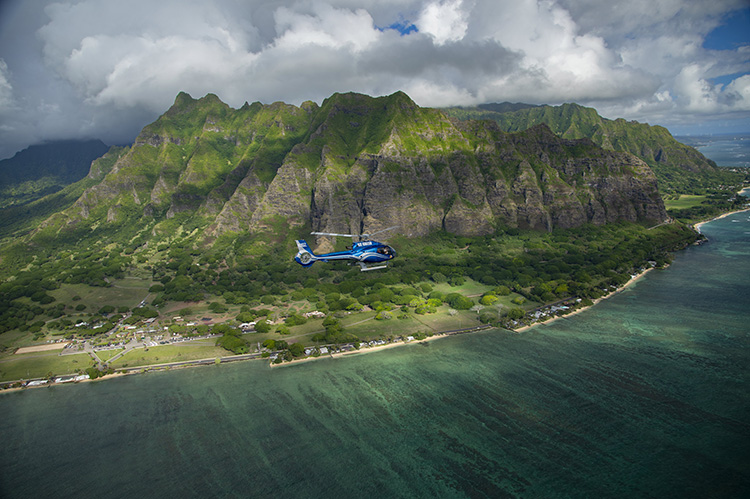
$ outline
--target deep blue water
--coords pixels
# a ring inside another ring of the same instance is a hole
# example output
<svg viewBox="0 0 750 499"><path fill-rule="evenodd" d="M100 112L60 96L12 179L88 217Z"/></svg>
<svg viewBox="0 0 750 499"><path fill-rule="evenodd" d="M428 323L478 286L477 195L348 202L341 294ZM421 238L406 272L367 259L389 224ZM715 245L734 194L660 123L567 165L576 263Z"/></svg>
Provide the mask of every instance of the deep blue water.
<svg viewBox="0 0 750 499"><path fill-rule="evenodd" d="M263 362L247 362L1 394L0 497L582 497L750 497L750 214L745 211L703 226L710 243L678 252L671 268L653 271L627 290L583 313L518 334L491 331L436 340L431 343L271 369Z"/></svg>

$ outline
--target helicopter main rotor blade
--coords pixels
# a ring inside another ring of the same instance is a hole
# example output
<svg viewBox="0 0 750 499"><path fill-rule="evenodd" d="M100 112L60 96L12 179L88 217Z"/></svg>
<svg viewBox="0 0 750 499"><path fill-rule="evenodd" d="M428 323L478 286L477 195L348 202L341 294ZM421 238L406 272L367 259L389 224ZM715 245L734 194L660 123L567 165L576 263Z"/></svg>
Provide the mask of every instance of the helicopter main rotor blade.
<svg viewBox="0 0 750 499"><path fill-rule="evenodd" d="M330 233L318 232L311 232L312 235L331 236L352 237L360 237L360 236L349 234Z"/></svg>
<svg viewBox="0 0 750 499"><path fill-rule="evenodd" d="M365 238L369 238L376 235L381 233L384 232L398 228L400 226L392 226L387 228L376 231L372 233L367 234L363 234L359 237Z"/></svg>

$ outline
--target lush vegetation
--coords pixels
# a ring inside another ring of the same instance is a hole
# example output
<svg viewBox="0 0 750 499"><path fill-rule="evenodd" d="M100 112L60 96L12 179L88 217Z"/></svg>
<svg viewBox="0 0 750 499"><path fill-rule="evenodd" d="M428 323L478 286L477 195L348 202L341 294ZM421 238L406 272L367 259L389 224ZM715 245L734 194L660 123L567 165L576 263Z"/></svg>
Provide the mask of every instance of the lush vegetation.
<svg viewBox="0 0 750 499"><path fill-rule="evenodd" d="M560 141L542 126L518 138L468 121L458 130L439 111L420 108L401 93L378 100L348 94L332 96L319 107L308 102L302 106L248 104L234 111L210 94L199 101L181 93L170 111L145 128L131 149L114 149L93 164L90 176L34 203L0 211L0 360L2 372L19 372L11 355L17 347L64 339L83 339L90 345L110 345L148 335L155 348L118 357L114 349L99 360L123 366L173 359L183 346L167 345L162 336L184 339L214 333L198 351L239 353L280 351L279 359L300 357L307 347L439 331L480 324L517 325L535 308L575 298L582 303L611 291L644 267L667 265L671 252L695 241L698 235L683 223L740 205L726 193L737 191L740 177L706 177L708 188L691 187L691 199L667 192L667 207L679 220L654 227L624 223L541 232L491 225L492 234L482 237L460 237L441 230L422 237L390 236L399 256L386 271L364 272L344 264L317 264L306 270L291 261L296 250L293 240L308 235L310 226L290 224L290 218L269 213L262 221L262 229L216 230L218 208L229 206L232 193L241 190L248 205L261 199L283 161L295 162L301 175L325 175L332 185L359 181L349 175L360 154L376 154L384 145L422 160L438 175L453 162L467 161L489 179L493 168L515 168L526 156L545 185L556 182L549 165L603 154L595 145L582 141L545 149L543 161L524 149ZM497 143L504 154L468 160L451 156ZM385 167L396 177L403 165L394 160ZM299 195L309 209L310 191ZM413 203L430 204L423 195ZM67 366L71 363L49 361L50 365ZM340 239L333 244L339 249L347 242Z"/></svg>
<svg viewBox="0 0 750 499"><path fill-rule="evenodd" d="M121 250L66 250L45 261L33 257L0 286L0 340L6 349L18 344L18 338L78 337L95 341L117 330L117 323L134 324L153 317L163 321L178 313L226 317L227 325L214 326L214 333L223 335L217 344L234 353L247 353L251 348L245 335L231 325L257 320L256 333L275 338L303 333L309 342L342 343L356 339L343 317L368 309L376 321L401 320L472 309L481 322L498 323L540 305L572 297L595 298L626 282L632 273L652 261L661 266L670 260L669 253L695 240L695 233L681 224L670 224L650 229L634 224L601 225L545 233L508 229L483 238L463 238L440 232L421 239L393 238L400 256L387 271L364 273L343 264L318 264L307 270L291 262L292 250L255 255L242 251L239 245L203 250L188 238L175 239L172 244ZM141 286L123 302L102 301L102 293L123 292L111 284L128 275L141 275ZM316 310L328 315L325 320L308 321L301 312ZM148 296L149 306L137 307L141 296ZM187 333L185 326L174 325L173 332ZM87 294L82 290L99 288L102 292Z"/></svg>
<svg viewBox="0 0 750 499"><path fill-rule="evenodd" d="M672 216L684 222L693 222L706 220L725 212L742 209L747 203L747 197L736 195L737 185L718 188L699 190L704 194L688 195L665 195L665 207Z"/></svg>
<svg viewBox="0 0 750 499"><path fill-rule="evenodd" d="M444 110L447 114L462 119L489 119L497 122L502 130L509 132L521 131L541 123L547 124L553 132L564 138L573 139L587 138L605 149L632 153L643 160L651 167L658 179L660 191L665 194L702 194L707 190L722 185L740 185L747 175L718 167L695 149L679 142L665 128L621 119L611 120L602 117L593 109L574 104L565 104L560 106L508 107L449 108Z"/></svg>

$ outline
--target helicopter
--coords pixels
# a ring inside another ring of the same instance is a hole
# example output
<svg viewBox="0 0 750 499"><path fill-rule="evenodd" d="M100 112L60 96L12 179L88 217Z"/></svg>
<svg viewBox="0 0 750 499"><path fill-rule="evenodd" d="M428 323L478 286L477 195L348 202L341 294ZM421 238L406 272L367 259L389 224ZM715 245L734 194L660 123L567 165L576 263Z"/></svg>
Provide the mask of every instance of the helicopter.
<svg viewBox="0 0 750 499"><path fill-rule="evenodd" d="M387 262L397 256L395 250L388 245L377 241L370 240L370 237L383 232L397 228L397 225L369 234L362 234L358 235L320 232L312 232L311 235L349 237L353 239L359 238L352 243L352 248L344 251L315 255L305 240L295 240L299 251L293 259L304 267L309 267L317 261L325 262L347 260L360 265L362 271L376 270L386 268Z"/></svg>

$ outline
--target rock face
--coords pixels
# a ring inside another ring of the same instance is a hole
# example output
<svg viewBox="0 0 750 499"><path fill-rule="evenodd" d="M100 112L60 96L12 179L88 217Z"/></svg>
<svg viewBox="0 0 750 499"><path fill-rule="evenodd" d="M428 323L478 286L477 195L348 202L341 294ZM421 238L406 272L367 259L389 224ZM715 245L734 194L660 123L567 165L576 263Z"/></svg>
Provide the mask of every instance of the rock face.
<svg viewBox="0 0 750 499"><path fill-rule="evenodd" d="M401 234L416 236L440 229L466 236L488 235L501 226L547 230L618 221L663 221L667 216L649 165L631 154L602 149L588 139L572 140L556 137L545 124L517 133L506 133L492 121L458 121L435 109L420 108L401 92L386 97L374 98L357 94L335 94L319 106L310 102L298 107L280 103L246 105L234 111L212 95L196 100L181 92L170 110L142 131L129 151L120 158L98 184L88 189L66 215L71 218L92 219L107 223L153 224L156 231L173 218L194 219L209 238L232 232L260 233L277 231L282 227L306 227L319 231L359 233L399 225Z"/></svg>

